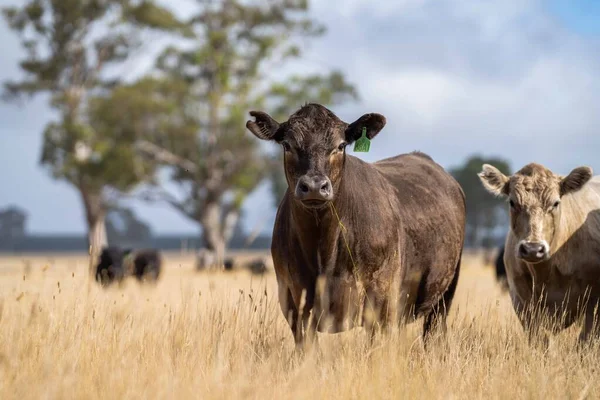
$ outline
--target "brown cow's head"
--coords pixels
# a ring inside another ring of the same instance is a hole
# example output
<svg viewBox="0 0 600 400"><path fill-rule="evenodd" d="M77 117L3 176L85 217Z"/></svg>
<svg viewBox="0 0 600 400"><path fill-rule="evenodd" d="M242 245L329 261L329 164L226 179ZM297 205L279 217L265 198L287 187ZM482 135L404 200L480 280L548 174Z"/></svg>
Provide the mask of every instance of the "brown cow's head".
<svg viewBox="0 0 600 400"><path fill-rule="evenodd" d="M479 176L485 188L495 195L508 198L510 206L510 224L512 233L517 239L516 256L526 262L531 263L536 263L544 261L550 258L550 244L554 237L555 227L559 220L561 211L560 203L563 196L580 190L592 177L592 170L588 167L581 167L574 169L566 178L556 175L546 168L538 164L532 163L524 167L514 175L507 177L493 166L485 164Z"/></svg>
<svg viewBox="0 0 600 400"><path fill-rule="evenodd" d="M320 104L307 104L291 116L286 122L278 123L265 112L253 111L249 113L256 121L248 121L246 126L257 137L264 140L273 140L282 145L284 152L284 167L287 181L292 194L305 206L311 208L321 208L334 199L341 177L345 159L345 147L361 137L363 127L366 128L366 135L370 139L376 136L387 122L381 114L365 114L350 125L342 121L332 112Z"/></svg>

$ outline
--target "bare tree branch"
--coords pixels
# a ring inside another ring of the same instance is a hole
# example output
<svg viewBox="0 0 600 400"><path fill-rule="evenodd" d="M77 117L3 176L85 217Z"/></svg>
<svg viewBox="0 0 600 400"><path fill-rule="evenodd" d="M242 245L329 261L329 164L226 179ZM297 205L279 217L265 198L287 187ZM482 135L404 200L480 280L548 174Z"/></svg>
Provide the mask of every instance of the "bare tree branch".
<svg viewBox="0 0 600 400"><path fill-rule="evenodd" d="M191 173L196 173L198 170L197 166L191 161L178 156L163 148L145 140L141 140L136 143L136 148L142 152L153 157L157 161L171 165L180 167Z"/></svg>
<svg viewBox="0 0 600 400"><path fill-rule="evenodd" d="M270 218L266 217L265 217L260 220L257 223L251 231L249 235L247 237L244 245L246 248L250 246L256 239L260 234L264 226L268 220Z"/></svg>
<svg viewBox="0 0 600 400"><path fill-rule="evenodd" d="M103 47L97 51L97 59L96 64L92 70L88 74L85 80L82 85L84 87L89 87L89 85L96 81L104 65L108 52L107 47Z"/></svg>
<svg viewBox="0 0 600 400"><path fill-rule="evenodd" d="M161 202L167 203L176 209L189 219L195 222L198 222L198 217L195 209L190 209L186 205L190 203L178 199L173 195L163 188L159 186L153 186L153 187L140 190L132 194L127 195L128 198L133 199L138 199L143 201L152 203Z"/></svg>

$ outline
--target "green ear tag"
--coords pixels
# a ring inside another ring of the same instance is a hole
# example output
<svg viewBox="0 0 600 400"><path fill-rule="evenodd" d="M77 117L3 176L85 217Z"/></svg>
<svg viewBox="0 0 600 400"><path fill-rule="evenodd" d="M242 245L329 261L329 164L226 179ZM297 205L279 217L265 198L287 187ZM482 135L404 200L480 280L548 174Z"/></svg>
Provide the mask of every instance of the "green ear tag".
<svg viewBox="0 0 600 400"><path fill-rule="evenodd" d="M369 152L370 146L370 140L366 135L366 131L367 133L366 127L362 127L362 136L355 143L353 152Z"/></svg>

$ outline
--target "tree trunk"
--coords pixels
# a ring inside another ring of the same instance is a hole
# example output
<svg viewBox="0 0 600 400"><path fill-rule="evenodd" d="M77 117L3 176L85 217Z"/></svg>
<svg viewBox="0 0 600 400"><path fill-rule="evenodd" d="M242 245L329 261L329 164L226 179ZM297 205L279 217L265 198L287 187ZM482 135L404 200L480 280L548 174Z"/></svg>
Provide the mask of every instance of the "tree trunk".
<svg viewBox="0 0 600 400"><path fill-rule="evenodd" d="M239 210L235 208L230 208L225 214L223 218L222 227L222 235L225 246L228 246L235 232L236 225L238 221L240 214Z"/></svg>
<svg viewBox="0 0 600 400"><path fill-rule="evenodd" d="M87 226L88 226L88 243L90 254L90 273L93 278L94 275L93 270L95 262L100 254L102 248L108 245L105 222L106 210L102 200L101 194L97 193L91 193L80 188L85 210Z"/></svg>
<svg viewBox="0 0 600 400"><path fill-rule="evenodd" d="M203 209L200 221L203 232L203 240L204 248L200 256L198 267L200 269L207 268L223 268L225 253L225 241L222 234L221 217L222 206L217 203L207 203Z"/></svg>
<svg viewBox="0 0 600 400"><path fill-rule="evenodd" d="M94 254L99 254L101 249L108 244L106 229L105 224L105 214L101 212L88 227L88 242Z"/></svg>

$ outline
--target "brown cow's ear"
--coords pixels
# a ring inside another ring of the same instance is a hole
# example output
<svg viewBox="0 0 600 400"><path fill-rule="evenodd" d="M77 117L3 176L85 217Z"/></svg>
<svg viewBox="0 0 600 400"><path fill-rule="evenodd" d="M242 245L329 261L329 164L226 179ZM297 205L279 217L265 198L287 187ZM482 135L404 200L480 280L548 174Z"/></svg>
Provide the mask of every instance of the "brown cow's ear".
<svg viewBox="0 0 600 400"><path fill-rule="evenodd" d="M252 111L248 114L256 119L255 121L247 120L246 126L254 135L260 139L265 140L277 140L276 136L280 126L280 124L276 121L268 114L260 111Z"/></svg>
<svg viewBox="0 0 600 400"><path fill-rule="evenodd" d="M478 175L484 187L491 193L497 196L507 196L509 193L509 178L504 175L503 173L493 166L488 164L483 164L482 171Z"/></svg>
<svg viewBox="0 0 600 400"><path fill-rule="evenodd" d="M592 178L593 172L590 167L578 167L571 171L569 175L561 180L560 185L560 192L561 196L566 194L575 192L579 190Z"/></svg>
<svg viewBox="0 0 600 400"><path fill-rule="evenodd" d="M383 115L375 113L370 113L362 116L357 120L348 126L345 133L347 142L351 143L359 139L362 135L363 126L366 129L366 135L369 139L373 139L383 128L386 124L386 119Z"/></svg>

